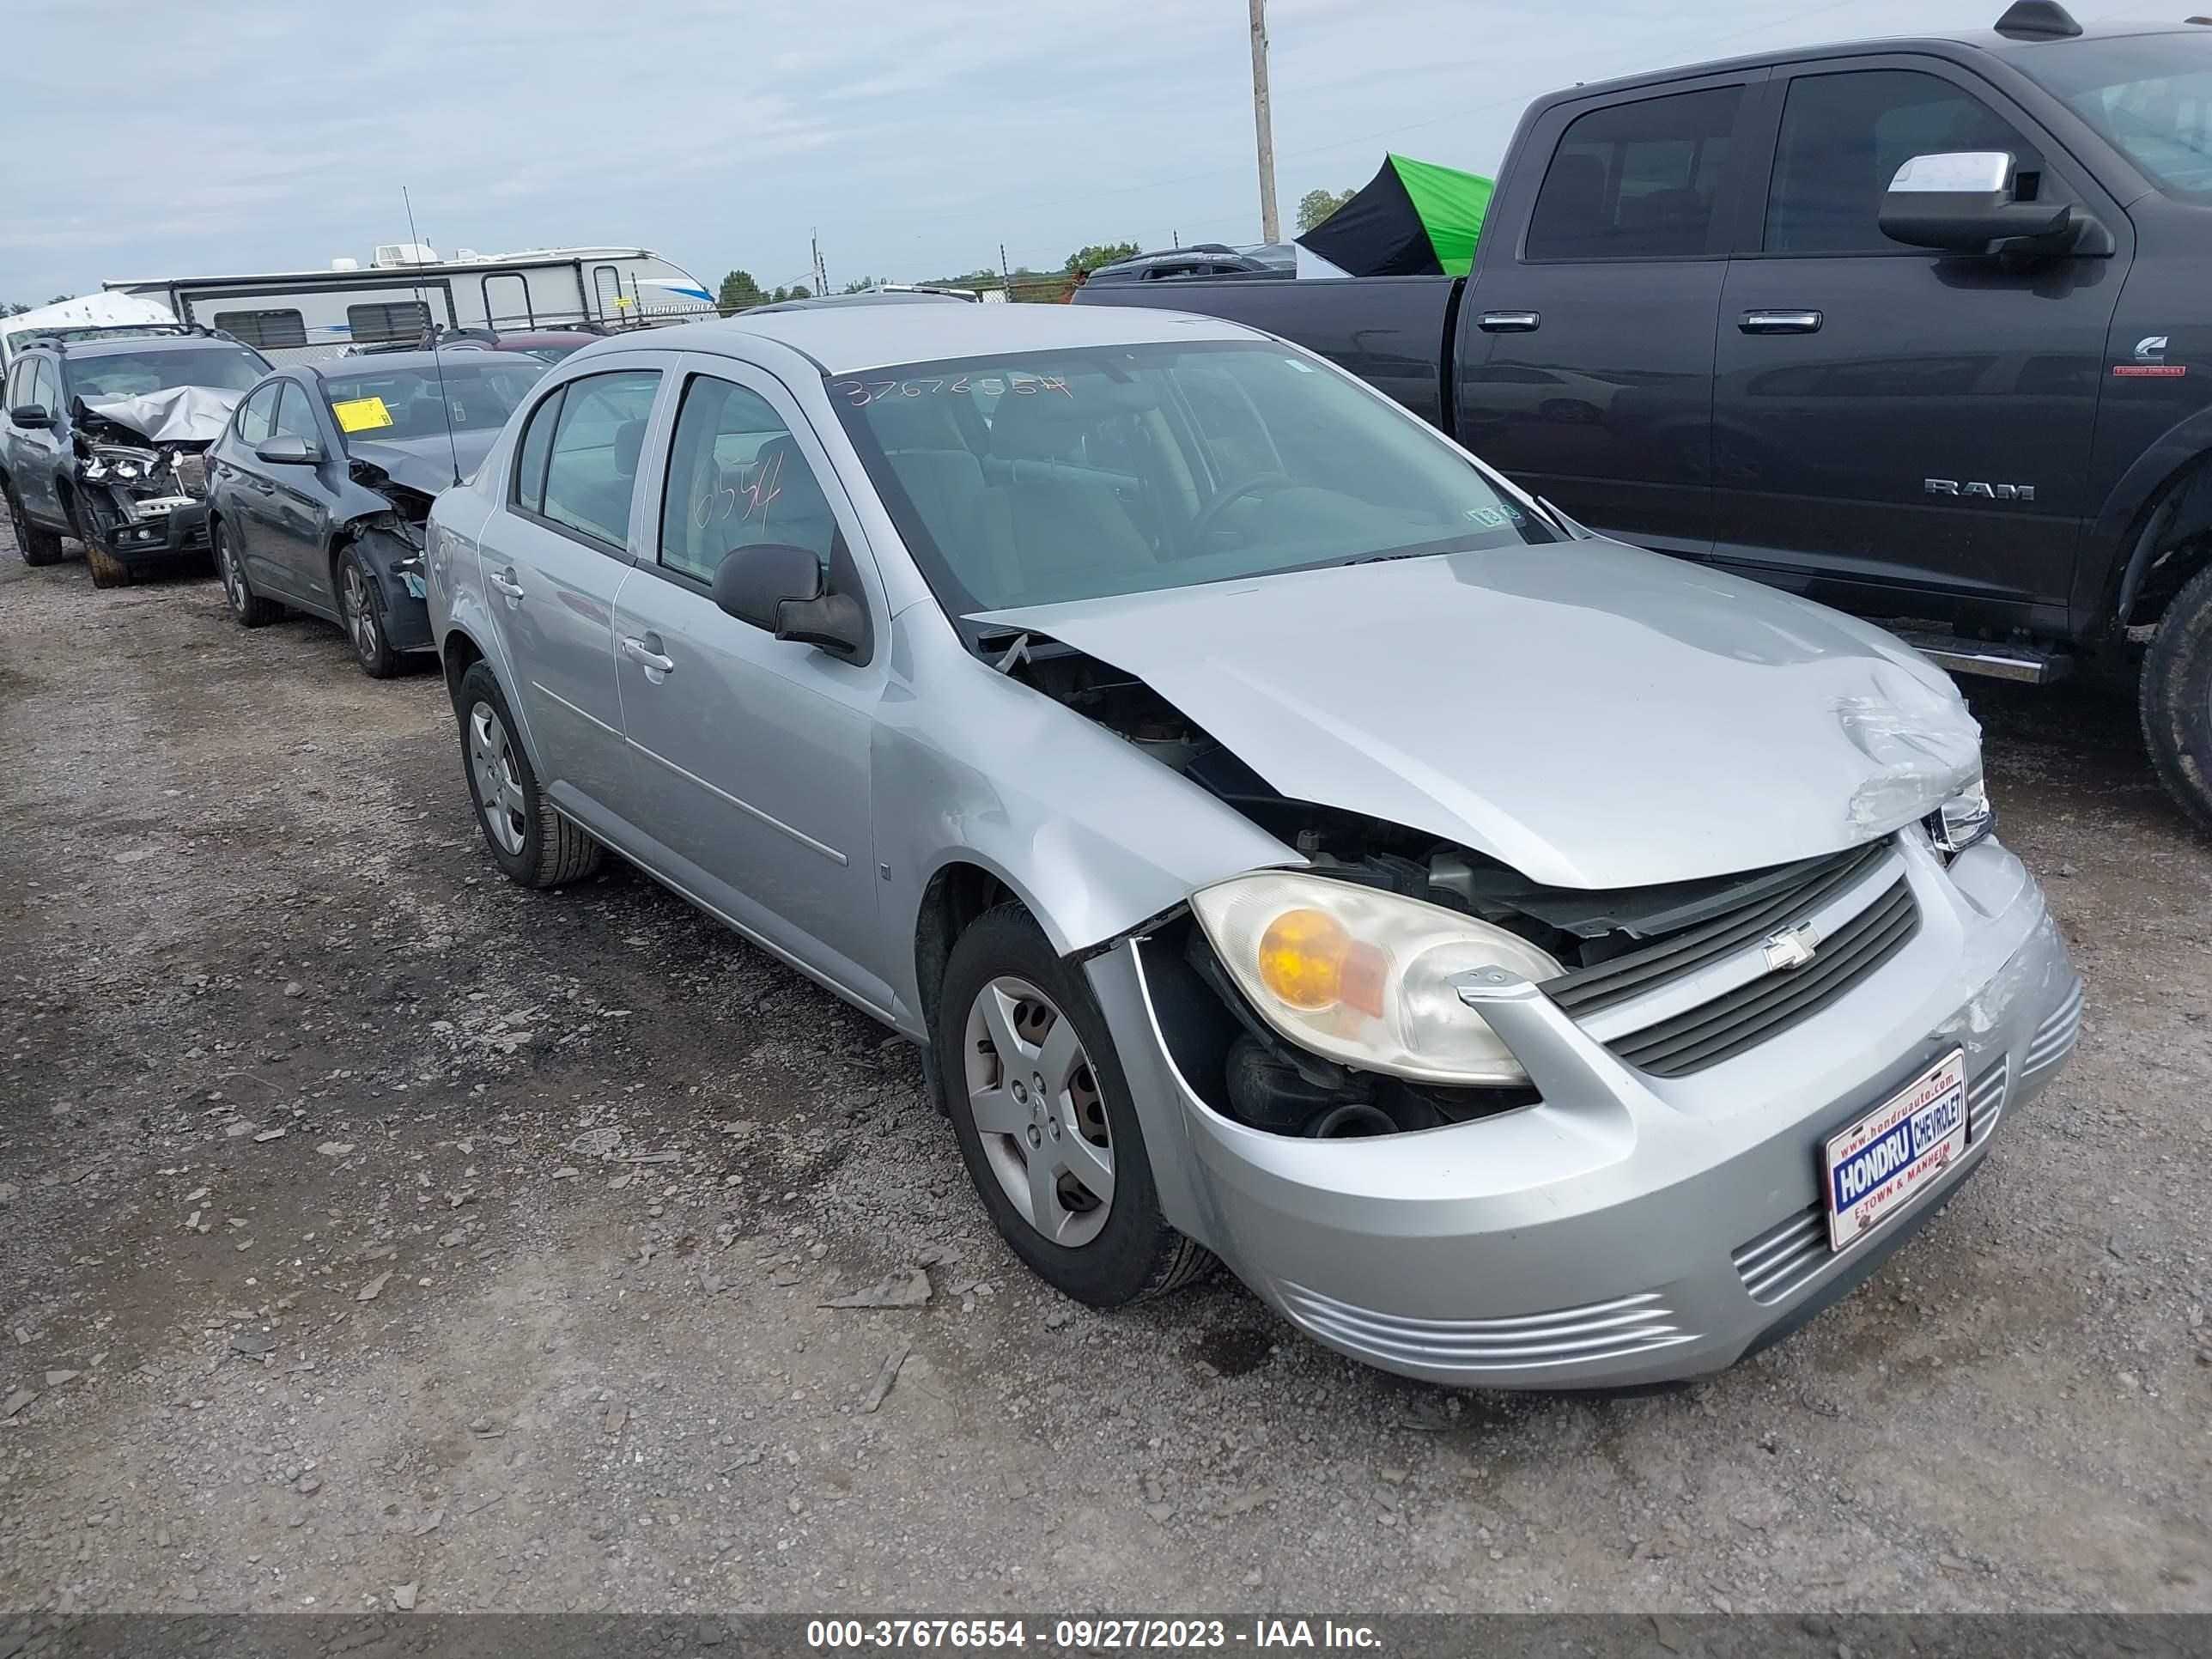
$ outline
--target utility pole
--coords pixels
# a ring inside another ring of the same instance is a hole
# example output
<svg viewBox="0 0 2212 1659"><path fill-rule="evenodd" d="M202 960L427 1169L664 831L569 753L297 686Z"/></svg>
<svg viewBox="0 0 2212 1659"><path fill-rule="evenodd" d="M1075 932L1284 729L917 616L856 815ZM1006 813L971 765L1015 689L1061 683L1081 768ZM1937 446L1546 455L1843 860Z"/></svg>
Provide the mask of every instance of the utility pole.
<svg viewBox="0 0 2212 1659"><path fill-rule="evenodd" d="M1279 222L1276 202L1264 0L1249 0L1251 45L1253 89L1262 234L1262 240L1271 244L1279 240Z"/></svg>

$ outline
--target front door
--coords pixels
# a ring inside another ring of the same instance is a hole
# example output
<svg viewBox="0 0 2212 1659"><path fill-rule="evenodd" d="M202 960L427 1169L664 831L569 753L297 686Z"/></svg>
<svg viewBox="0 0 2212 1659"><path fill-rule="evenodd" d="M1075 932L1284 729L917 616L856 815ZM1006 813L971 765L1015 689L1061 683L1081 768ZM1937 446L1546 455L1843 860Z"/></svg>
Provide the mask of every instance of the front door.
<svg viewBox="0 0 2212 1659"><path fill-rule="evenodd" d="M2087 465L2109 324L2126 270L2126 222L2047 136L1977 79L1928 58L1891 57L1809 67L1771 86L1781 109L1761 228L1730 264L1721 307L1715 418L1716 556L1753 574L1874 614L1959 616L1960 604L2063 607L2079 524L2092 512ZM1882 236L1876 222L1882 195L1899 166L1916 154L2001 149L2015 156L2021 196L2086 204L2120 239L2121 254L2022 263L1907 248Z"/></svg>
<svg viewBox="0 0 2212 1659"><path fill-rule="evenodd" d="M1707 473L1715 321L1743 168L1739 137L1753 70L1631 101L1564 106L1546 114L1526 142L1531 156L1550 155L1531 197L1525 170L1491 215L1496 224L1528 224L1520 246L1486 246L1460 315L1458 434L1474 453L1600 532L1667 552L1700 553L1711 545Z"/></svg>
<svg viewBox="0 0 2212 1659"><path fill-rule="evenodd" d="M884 681L883 664L850 664L808 644L783 641L721 611L709 595L715 568L732 549L763 542L796 544L844 571L864 545L816 437L788 394L771 376L720 358L688 359L647 555L618 597L614 615L623 707L644 831L658 842L675 876L696 896L769 943L879 1007L889 1006L888 969L877 942L870 781L873 713Z"/></svg>
<svg viewBox="0 0 2212 1659"><path fill-rule="evenodd" d="M629 764L623 738L613 628L613 603L633 568L630 550L638 471L662 379L659 368L626 365L617 357L605 371L569 380L537 403L517 447L502 512L483 537L482 574L508 672L505 681L529 734L533 757L553 798L588 825L629 812Z"/></svg>

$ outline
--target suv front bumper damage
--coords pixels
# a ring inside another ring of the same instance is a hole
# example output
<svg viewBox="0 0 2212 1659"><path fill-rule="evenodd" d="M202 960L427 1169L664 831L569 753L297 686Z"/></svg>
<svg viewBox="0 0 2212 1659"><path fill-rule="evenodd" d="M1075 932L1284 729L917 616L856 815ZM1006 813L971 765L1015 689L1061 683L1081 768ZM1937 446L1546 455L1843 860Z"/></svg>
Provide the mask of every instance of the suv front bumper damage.
<svg viewBox="0 0 2212 1659"><path fill-rule="evenodd" d="M1333 1141L1255 1131L1213 1110L1180 1074L1159 1033L1138 950L1126 942L1087 964L1145 1122L1148 1150L1170 1219L1211 1248L1284 1316L1322 1343L1385 1370L1443 1384L1525 1389L1613 1388L1677 1381L1716 1372L1788 1332L1863 1279L1930 1218L1984 1160L1997 1127L2050 1082L2079 1036L2081 990L2059 931L2023 866L1992 840L1943 867L1923 842L1905 836L1898 846L1923 923L1905 948L1832 1006L1747 1052L1684 1078L1660 1078L1632 1067L1526 981L1478 988L1472 1000L1522 1060L1543 1097L1536 1105L1422 1133ZM1954 1049L1963 1053L1969 1098L1966 1150L1878 1229L1840 1251L1830 1250L1820 1170L1824 1144Z"/></svg>

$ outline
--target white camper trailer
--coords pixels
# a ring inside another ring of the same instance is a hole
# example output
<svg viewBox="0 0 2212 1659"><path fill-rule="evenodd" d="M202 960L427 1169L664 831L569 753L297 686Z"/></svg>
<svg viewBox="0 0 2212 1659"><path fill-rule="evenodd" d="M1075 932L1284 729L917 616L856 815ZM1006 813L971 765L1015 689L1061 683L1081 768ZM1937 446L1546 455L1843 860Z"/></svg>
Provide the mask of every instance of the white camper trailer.
<svg viewBox="0 0 2212 1659"><path fill-rule="evenodd" d="M34 338L46 337L67 341L128 337L173 329L178 319L161 304L131 295L102 292L54 303L0 319L0 370L3 370L23 344Z"/></svg>
<svg viewBox="0 0 2212 1659"><path fill-rule="evenodd" d="M695 277L649 249L608 247L541 249L493 257L465 250L446 260L424 245L380 246L368 267L353 259L335 260L330 269L252 276L156 278L106 282L106 289L160 301L180 320L225 331L279 363L339 357L354 346L413 341L428 326L515 331L570 327L584 322L618 327L688 319L714 313L714 295Z"/></svg>

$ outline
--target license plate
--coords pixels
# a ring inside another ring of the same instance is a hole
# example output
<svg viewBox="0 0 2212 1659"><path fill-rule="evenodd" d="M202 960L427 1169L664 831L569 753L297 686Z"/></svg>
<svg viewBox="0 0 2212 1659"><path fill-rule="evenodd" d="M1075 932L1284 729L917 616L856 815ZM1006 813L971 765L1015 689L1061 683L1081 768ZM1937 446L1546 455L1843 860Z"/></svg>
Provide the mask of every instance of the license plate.
<svg viewBox="0 0 2212 1659"><path fill-rule="evenodd" d="M1955 1050L1882 1105L1827 1141L1824 1152L1831 1249L1842 1251L1908 1206L1927 1185L1940 1176L1966 1148L1967 1129L1963 1052Z"/></svg>

